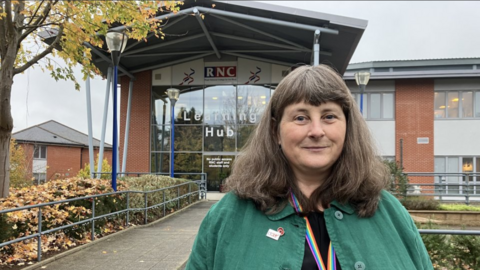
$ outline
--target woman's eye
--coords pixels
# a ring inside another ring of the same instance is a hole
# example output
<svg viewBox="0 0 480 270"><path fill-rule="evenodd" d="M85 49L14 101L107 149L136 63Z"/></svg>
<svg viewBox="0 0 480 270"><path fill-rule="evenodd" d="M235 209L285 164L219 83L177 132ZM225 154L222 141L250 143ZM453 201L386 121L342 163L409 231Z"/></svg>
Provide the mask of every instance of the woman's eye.
<svg viewBox="0 0 480 270"><path fill-rule="evenodd" d="M327 115L326 114L325 119L330 120L332 120L336 118L335 115Z"/></svg>
<svg viewBox="0 0 480 270"><path fill-rule="evenodd" d="M299 116L295 117L295 120L298 121L305 121L306 119L306 117L304 116Z"/></svg>

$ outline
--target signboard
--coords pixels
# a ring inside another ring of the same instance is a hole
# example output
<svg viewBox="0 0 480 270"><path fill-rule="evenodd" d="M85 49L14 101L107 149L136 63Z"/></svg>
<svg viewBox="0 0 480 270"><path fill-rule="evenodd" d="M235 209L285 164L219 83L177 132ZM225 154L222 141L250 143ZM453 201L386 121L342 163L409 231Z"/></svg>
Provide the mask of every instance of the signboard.
<svg viewBox="0 0 480 270"><path fill-rule="evenodd" d="M246 59L238 58L238 84L271 84L271 64L263 62Z"/></svg>
<svg viewBox="0 0 480 270"><path fill-rule="evenodd" d="M205 84L211 85L222 84L237 84L237 62L205 62L204 71L204 78Z"/></svg>
<svg viewBox="0 0 480 270"><path fill-rule="evenodd" d="M184 86L195 85L204 85L204 66L203 59L200 59L193 61L176 65L172 67L172 85Z"/></svg>
<svg viewBox="0 0 480 270"><path fill-rule="evenodd" d="M232 157L207 157L206 160L208 163L208 167L211 168L230 168L231 162L232 164Z"/></svg>
<svg viewBox="0 0 480 270"><path fill-rule="evenodd" d="M429 137L417 137L417 144L429 144Z"/></svg>

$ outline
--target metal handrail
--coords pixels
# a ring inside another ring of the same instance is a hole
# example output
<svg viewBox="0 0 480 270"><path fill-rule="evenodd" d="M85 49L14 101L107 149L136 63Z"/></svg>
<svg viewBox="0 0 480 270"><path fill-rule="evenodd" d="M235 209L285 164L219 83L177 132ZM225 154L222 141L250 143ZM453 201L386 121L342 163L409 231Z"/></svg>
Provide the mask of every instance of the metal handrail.
<svg viewBox="0 0 480 270"><path fill-rule="evenodd" d="M417 180L420 177L433 177L439 180L435 183L419 183L411 182L407 183L405 192L401 193L395 193L395 187L392 187L391 193L402 196L405 198L411 196L432 196L441 201L445 198L453 198L464 197L465 204L470 205L470 198L480 198L480 172L469 172L449 173L427 172L404 172L403 175L409 177L416 177ZM450 177L459 179L458 183L445 182ZM416 191L415 187L424 187ZM399 185L397 183L392 182L392 185ZM472 180L477 180L473 182Z"/></svg>
<svg viewBox="0 0 480 270"><path fill-rule="evenodd" d="M177 207L180 208L180 200L187 197L189 198L189 203L191 203L191 196L197 194L201 199L206 198L207 189L206 180L196 180L172 186L149 191L123 191L92 195L44 203L33 205L19 207L10 209L0 210L0 214L5 214L7 213L38 208L38 232L30 235L14 239L0 244L0 248L11 244L34 238L38 238L37 259L40 263L41 259L42 246L41 236L50 233L86 223L92 222L91 240L95 241L95 220L121 214L126 212L126 226L128 226L129 220L129 211L145 211L144 223L148 224L147 215L148 210L156 207L163 206L163 217L166 213L166 204L177 201ZM92 217L79 221L44 231L42 231L42 207L58 204L62 204L81 200L92 200ZM104 197L114 195L122 195L126 194L126 209L121 210L99 216L95 216L95 199L99 197ZM135 194L143 192L145 200L143 208L130 208L129 203L129 198L131 193ZM147 195L154 192L163 192L163 202L154 205L148 206ZM165 190L177 188L177 197L170 200L166 201ZM180 196L180 187L184 186L188 184L189 192ZM199 189L195 191L192 191L191 186L193 184L199 185Z"/></svg>
<svg viewBox="0 0 480 270"><path fill-rule="evenodd" d="M420 229L418 230L420 234L439 234L458 235L480 235L480 230L452 230L434 229Z"/></svg>

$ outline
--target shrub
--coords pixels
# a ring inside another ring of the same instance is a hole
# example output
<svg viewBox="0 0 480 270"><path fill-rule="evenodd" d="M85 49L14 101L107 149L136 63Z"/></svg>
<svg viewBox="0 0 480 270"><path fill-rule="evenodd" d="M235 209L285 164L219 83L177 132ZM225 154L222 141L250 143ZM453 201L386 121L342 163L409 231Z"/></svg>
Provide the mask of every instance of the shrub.
<svg viewBox="0 0 480 270"><path fill-rule="evenodd" d="M408 197L407 199L403 200L401 200L401 202L407 210L438 210L440 209L440 205L439 201L431 199L420 198L414 197Z"/></svg>
<svg viewBox="0 0 480 270"><path fill-rule="evenodd" d="M406 196L409 181L407 176L403 173L403 168L401 168L399 164L395 161L384 160L383 162L390 172L391 176L391 191L394 195L398 196L402 196L405 200Z"/></svg>
<svg viewBox="0 0 480 270"><path fill-rule="evenodd" d="M456 235L434 234L422 234L421 236L424 243L429 254L435 269L441 270L448 269L458 270L471 269L479 269L480 263L480 236L466 235ZM439 229L436 225L430 223L425 225L416 225L422 229Z"/></svg>
<svg viewBox="0 0 480 270"><path fill-rule="evenodd" d="M89 179L90 177L90 164L86 163L83 169L82 169L78 172L77 177L80 177L85 179ZM103 159L102 164L102 171L103 173L112 171L112 169L107 159ZM97 172L98 168L98 160L99 156L98 153L94 163L94 171ZM111 179L111 175L109 174L101 174L101 179Z"/></svg>
<svg viewBox="0 0 480 270"><path fill-rule="evenodd" d="M17 188L26 187L32 185L32 182L29 178L28 170L28 166L29 162L22 146L21 146L16 143L13 137L10 142L10 186Z"/></svg>
<svg viewBox="0 0 480 270"><path fill-rule="evenodd" d="M189 180L175 178L171 178L167 176L157 175L144 175L140 177L128 177L124 178L124 182L129 186L129 190L134 191L144 191L160 189L177 185L184 183ZM148 193L147 198L147 202L148 206L156 205L164 202L164 195L165 197L165 202L170 202L165 204L165 211L168 213L178 210L178 201L170 201L177 196L178 192L180 196L189 193L189 188L187 184L183 186L178 188L168 188L162 191ZM129 203L129 208L141 208L145 206L145 198L143 194L130 194ZM158 206L147 211L147 220L154 220L163 217L164 206ZM144 211L132 211L133 222L140 224L144 223L145 215ZM180 208L182 208L188 204L188 198L180 199ZM199 189L196 185L191 185L191 190L192 192ZM198 195L191 198L192 203L198 200Z"/></svg>

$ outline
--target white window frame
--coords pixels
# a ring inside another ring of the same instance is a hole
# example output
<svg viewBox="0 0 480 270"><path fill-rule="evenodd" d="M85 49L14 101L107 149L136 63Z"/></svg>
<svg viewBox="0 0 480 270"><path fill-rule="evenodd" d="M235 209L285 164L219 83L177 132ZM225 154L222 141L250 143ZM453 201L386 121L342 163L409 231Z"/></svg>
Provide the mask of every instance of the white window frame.
<svg viewBox="0 0 480 270"><path fill-rule="evenodd" d="M36 159L46 160L47 158L47 146L45 145L34 145L33 158ZM42 158L42 153L46 154L44 158ZM38 157L36 157L37 150L38 148Z"/></svg>
<svg viewBox="0 0 480 270"><path fill-rule="evenodd" d="M464 119L480 119L480 104L476 104L477 96L480 96L480 89L466 89L462 90L451 90L439 91L435 91L435 93L443 93L445 94L445 98L444 103L445 104L444 113L445 117L435 118L435 120L441 120ZM452 118L454 117L449 117L448 112L448 94L454 92L458 93L459 104L458 105L458 117ZM472 98L473 106L472 110L473 114L473 117L464 117L463 114L463 104L462 99L465 92L472 92ZM435 114L435 110L441 110L434 107L433 109L433 113ZM435 107L435 103L434 101L434 105ZM478 114L479 116L476 115Z"/></svg>
<svg viewBox="0 0 480 270"><path fill-rule="evenodd" d="M382 92L374 91L376 92L364 92L363 96L364 108L366 107L367 109L366 115L364 115L365 120L380 121L390 121L395 120L395 92L388 91ZM380 118L372 118L371 115L371 111L372 107L371 102L371 94L379 94L380 96ZM385 118L384 115L384 105L385 107L384 98L384 94L392 94L393 96L392 101L393 111L392 116L394 117L389 118ZM361 93L356 91L352 93L355 101L357 102L358 106L360 106L360 97Z"/></svg>

